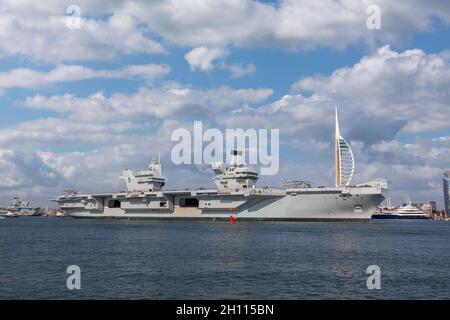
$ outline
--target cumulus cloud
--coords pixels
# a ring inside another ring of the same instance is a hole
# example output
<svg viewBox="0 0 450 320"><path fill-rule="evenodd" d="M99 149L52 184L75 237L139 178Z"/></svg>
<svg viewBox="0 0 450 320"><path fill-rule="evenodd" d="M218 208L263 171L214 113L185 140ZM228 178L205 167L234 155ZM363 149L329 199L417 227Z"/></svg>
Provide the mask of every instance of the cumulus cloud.
<svg viewBox="0 0 450 320"><path fill-rule="evenodd" d="M131 65L119 70L99 70L86 67L79 65L60 65L48 71L38 71L28 68L22 68L12 69L4 72L0 72L0 88L4 89L11 88L30 88L41 87L60 82L77 81L97 78L112 79L154 79L165 75L170 72L170 67L166 65L147 64L143 65Z"/></svg>
<svg viewBox="0 0 450 320"><path fill-rule="evenodd" d="M282 128L282 134L300 137L299 142L305 145L304 141L329 141L333 124L333 106L338 104L342 122L347 124L343 129L349 140L362 141L366 146L382 141L390 141L400 132L420 132L449 129L450 125L448 114L450 99L450 63L448 53L428 54L419 49L396 52L386 46L379 49L373 54L362 58L359 62L352 66L338 69L329 75L306 77L293 84L293 93L262 107L254 108L250 107L238 109L224 121L230 124L234 123L245 127L249 124L272 128ZM327 130L320 129L324 127L331 128Z"/></svg>
<svg viewBox="0 0 450 320"><path fill-rule="evenodd" d="M227 53L226 49L216 48L208 48L204 46L199 47L195 48L188 52L185 56L186 60L189 64L192 71L198 70L207 72L211 71L214 67L213 62L218 59L225 57Z"/></svg>
<svg viewBox="0 0 450 320"><path fill-rule="evenodd" d="M320 47L342 48L363 42L370 44L404 39L413 33L433 30L435 20L450 24L450 4L445 1L435 1L417 0L399 3L386 0L340 1L327 0L319 2L312 0L284 0L274 3L250 0L231 0L218 3L206 0L196 1L164 1L81 1L77 2L82 11L81 30L71 30L66 27L65 10L71 2L67 1L35 2L2 0L0 7L0 57L21 55L48 62L57 62L96 59L109 59L119 55L163 53L164 49L161 44L151 39L151 34L179 46L195 47L189 56L194 69L203 70L211 69L214 58L208 58L207 52L214 55L214 48L224 48L228 46L278 48L293 50ZM381 8L382 30L369 30L366 25L368 15L366 11L370 5L377 5Z"/></svg>
<svg viewBox="0 0 450 320"><path fill-rule="evenodd" d="M80 120L76 121L60 118L43 118L34 120L27 121L0 129L0 146L4 146L12 147L20 145L22 149L23 147L33 149L39 147L49 147L62 146L74 148L87 145L92 146L119 143L126 139L130 139L130 136L124 137L123 134L131 130L135 130L141 128L142 124L127 122L123 121L119 123L110 124L98 123L94 121L88 122Z"/></svg>
<svg viewBox="0 0 450 320"><path fill-rule="evenodd" d="M116 93L107 98L101 91L84 98L80 98L70 94L48 97L37 95L26 99L25 106L32 108L37 108L53 110L57 112L70 113L73 119L79 119L101 121L113 121L117 119L138 119L142 117L183 119L215 114L243 106L264 101L272 95L273 91L269 89L234 89L227 87L222 87L206 90L200 90L176 84L153 88L141 87L136 93L128 94Z"/></svg>
<svg viewBox="0 0 450 320"><path fill-rule="evenodd" d="M223 60L228 54L228 50L221 48L209 48L205 46L201 46L193 49L183 56L190 66L191 71L197 71L209 72L216 68L230 72L232 78L240 78L249 75L253 74L256 70L255 65L251 63L247 64L228 64Z"/></svg>
<svg viewBox="0 0 450 320"><path fill-rule="evenodd" d="M17 190L21 188L35 186L51 186L59 176L57 172L54 171L43 163L36 151L28 151L9 149L0 148L0 173L4 177L0 183L0 189L1 191L13 189Z"/></svg>
<svg viewBox="0 0 450 320"><path fill-rule="evenodd" d="M146 134L125 136L121 139L116 137L111 141L106 141L106 132L114 129L87 126L83 128L78 124L72 127L64 128L67 123L63 123L57 128L51 129L53 137L48 137L31 134L13 137L10 145L0 140L0 172L3 178L0 184L0 198L5 202L16 196L22 196L34 200L32 205L49 205L48 199L60 193L65 189L70 189L88 192L100 192L125 190L125 185L119 177L122 170L128 168L136 170L145 168L150 160L160 153L165 167L170 187L177 188L195 184L200 185L212 185L212 173L192 176L192 168L174 166L170 161L170 134L174 129L182 127L188 128L191 124L173 120L165 120L153 131ZM64 140L64 145L72 145L74 139L80 139L81 143L88 144L84 137L90 136L81 134L84 130L99 134L91 140L99 139L100 146L81 151L44 150L60 136L60 141ZM42 128L33 128L34 123L22 128L31 131L43 132ZM17 144L30 138L29 144L21 144L22 148L18 149L14 147L13 142ZM56 124L56 119L49 122L48 124ZM19 128L9 130L18 132Z"/></svg>
<svg viewBox="0 0 450 320"><path fill-rule="evenodd" d="M240 78L249 75L253 74L256 70L256 69L255 65L251 63L247 64L228 64L224 62L223 62L219 64L219 68L225 70L229 71L231 74L232 78Z"/></svg>
<svg viewBox="0 0 450 320"><path fill-rule="evenodd" d="M409 50L402 52L393 51L387 45L377 50L373 55L362 58L360 62L351 67L338 69L329 76L321 76L307 77L294 84L293 88L300 91L313 92L312 98L324 101L333 101L341 105L345 113L352 113L353 122L357 124L375 120L375 124L380 125L385 122L385 128L389 125L397 129L392 132L391 137L401 129L406 132L415 132L444 129L449 128L448 111L450 96L448 89L450 85L450 62L448 53L428 54L419 49Z"/></svg>
<svg viewBox="0 0 450 320"><path fill-rule="evenodd" d="M28 7L7 2L3 4L3 8L0 12L0 57L4 57L17 55L31 57L32 59L52 63L58 63L66 61L112 59L118 55L163 53L165 51L162 45L150 39L145 35L146 30L139 26L138 21L130 15L113 9L113 12L99 12L99 14L109 14L106 18L89 17L82 14L80 29L71 29L66 26L68 17L64 16L67 6L62 2L52 4L44 3L36 7L28 2ZM82 9L93 7L84 2L84 6L80 4Z"/></svg>
<svg viewBox="0 0 450 320"><path fill-rule="evenodd" d="M359 165L359 169L355 178L360 180L364 180L371 176L383 176L387 178L392 182L391 193L396 202L404 201L406 195L412 196L418 201L434 200L440 203L442 199L442 175L445 169L450 168L450 141L443 141L442 139L416 138L414 142L408 143L403 143L395 140L389 141L381 141L366 148L362 149L355 149L358 155Z"/></svg>
<svg viewBox="0 0 450 320"><path fill-rule="evenodd" d="M314 0L285 0L274 3L249 0L236 0L218 2L204 1L157 1L145 2L129 1L124 7L127 12L131 12L140 19L148 23L149 28L175 44L187 46L225 46L229 44L242 47L267 47L284 48L289 50L311 48L321 46L340 48L360 42L370 43L382 40L400 39L402 35L414 32L431 30L433 26L433 19L439 19L445 23L450 23L450 6L448 2L440 1L431 2L424 0L418 0L401 3L384 0L368 0L358 1L350 0L338 1L328 0L318 2ZM382 29L374 31L367 28L366 23L368 16L366 11L369 5L377 5L381 8Z"/></svg>

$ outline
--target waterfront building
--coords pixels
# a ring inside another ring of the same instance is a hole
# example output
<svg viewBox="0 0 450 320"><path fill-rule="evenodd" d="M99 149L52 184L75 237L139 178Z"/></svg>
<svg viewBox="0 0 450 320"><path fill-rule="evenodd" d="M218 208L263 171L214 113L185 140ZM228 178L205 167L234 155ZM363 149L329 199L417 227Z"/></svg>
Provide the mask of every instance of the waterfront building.
<svg viewBox="0 0 450 320"><path fill-rule="evenodd" d="M444 199L445 213L447 216L447 218L450 214L450 187L449 189L450 181L450 170L448 170L444 172L443 179L443 185Z"/></svg>
<svg viewBox="0 0 450 320"><path fill-rule="evenodd" d="M431 206L433 212L437 212L437 205L436 201L431 201L429 202Z"/></svg>
<svg viewBox="0 0 450 320"><path fill-rule="evenodd" d="M335 110L335 184L336 188L348 186L352 180L355 168L355 163L354 156L349 144L347 142L341 135L340 132L337 108Z"/></svg>

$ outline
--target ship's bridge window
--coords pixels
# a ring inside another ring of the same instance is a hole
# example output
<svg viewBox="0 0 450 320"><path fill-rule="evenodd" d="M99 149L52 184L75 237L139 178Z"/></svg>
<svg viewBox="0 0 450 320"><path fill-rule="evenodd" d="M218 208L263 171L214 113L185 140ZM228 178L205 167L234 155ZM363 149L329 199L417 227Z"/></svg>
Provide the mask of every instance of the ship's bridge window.
<svg viewBox="0 0 450 320"><path fill-rule="evenodd" d="M180 199L180 207L199 207L199 200L196 198L182 198L184 199Z"/></svg>
<svg viewBox="0 0 450 320"><path fill-rule="evenodd" d="M121 206L121 202L118 200L109 200L108 203L108 207L111 208L120 208Z"/></svg>

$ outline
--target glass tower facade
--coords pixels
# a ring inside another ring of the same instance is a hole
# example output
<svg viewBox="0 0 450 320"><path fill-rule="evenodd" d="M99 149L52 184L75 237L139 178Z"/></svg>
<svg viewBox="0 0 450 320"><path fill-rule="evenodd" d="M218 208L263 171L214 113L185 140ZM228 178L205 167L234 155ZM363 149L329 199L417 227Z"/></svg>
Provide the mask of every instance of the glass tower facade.
<svg viewBox="0 0 450 320"><path fill-rule="evenodd" d="M448 171L444 172L443 182L444 200L445 211L448 218L450 215L450 185L450 170L446 170Z"/></svg>

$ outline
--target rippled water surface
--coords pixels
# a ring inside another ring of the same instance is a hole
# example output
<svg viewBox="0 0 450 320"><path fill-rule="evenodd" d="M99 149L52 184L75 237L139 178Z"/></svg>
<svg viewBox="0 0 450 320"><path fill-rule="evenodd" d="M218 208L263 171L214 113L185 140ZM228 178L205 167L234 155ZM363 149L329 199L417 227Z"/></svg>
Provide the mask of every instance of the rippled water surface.
<svg viewBox="0 0 450 320"><path fill-rule="evenodd" d="M77 299L81 298L100 299L333 299L394 299L450 298L450 222L424 221L375 221L364 223L237 222L234 226L226 222L174 221L81 220L66 218L25 217L0 220L0 299ZM367 290L367 266L375 264L381 268L381 290ZM66 286L68 265L78 265L81 269L81 290L68 290Z"/></svg>

